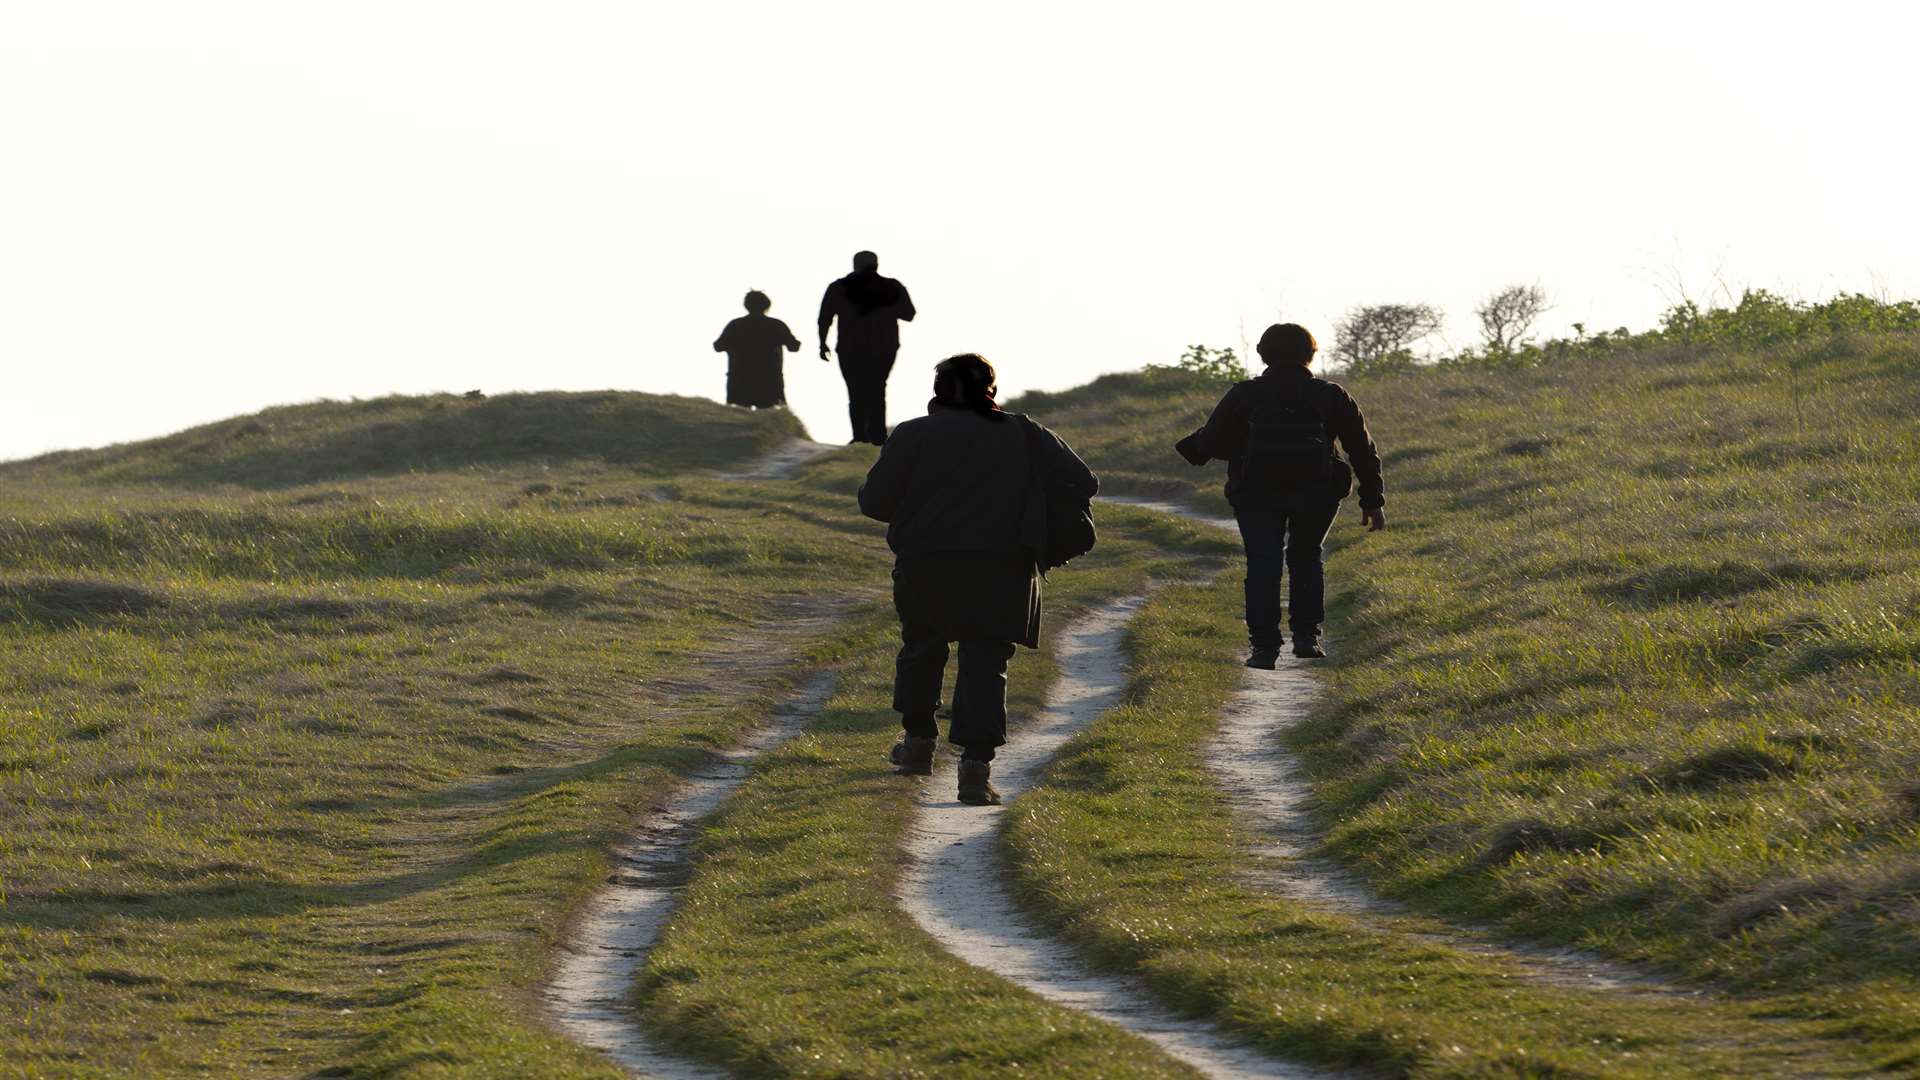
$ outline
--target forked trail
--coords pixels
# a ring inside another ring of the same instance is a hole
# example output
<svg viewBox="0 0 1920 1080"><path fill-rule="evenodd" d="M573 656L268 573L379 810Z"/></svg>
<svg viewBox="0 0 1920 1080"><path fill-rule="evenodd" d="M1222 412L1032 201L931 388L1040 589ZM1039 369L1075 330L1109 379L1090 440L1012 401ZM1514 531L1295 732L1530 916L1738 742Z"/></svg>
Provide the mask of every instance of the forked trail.
<svg viewBox="0 0 1920 1080"><path fill-rule="evenodd" d="M1211 1024L1172 1015L1129 979L1089 972L1069 948L1019 918L1002 875L997 838L1003 807L965 807L952 796L952 771L943 769L920 789L901 901L914 918L953 955L1065 1005L1152 1040L1172 1056L1210 1077L1323 1077L1330 1073L1265 1057L1217 1031ZM1040 769L1077 733L1118 702L1129 678L1121 644L1125 626L1144 599L1136 597L1102 606L1055 635L1054 652L1061 671L1042 712L1021 727L1011 744L1001 748L993 764L994 784L1009 802L1034 784Z"/></svg>

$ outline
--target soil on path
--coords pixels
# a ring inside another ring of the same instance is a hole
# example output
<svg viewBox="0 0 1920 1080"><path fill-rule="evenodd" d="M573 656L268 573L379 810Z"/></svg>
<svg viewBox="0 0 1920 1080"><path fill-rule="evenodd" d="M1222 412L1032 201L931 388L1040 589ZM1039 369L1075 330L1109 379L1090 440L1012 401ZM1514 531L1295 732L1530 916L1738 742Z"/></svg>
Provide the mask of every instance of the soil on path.
<svg viewBox="0 0 1920 1080"><path fill-rule="evenodd" d="M943 765L918 793L901 903L951 954L1055 1001L1152 1040L1173 1057L1209 1077L1326 1077L1334 1074L1269 1058L1220 1033L1209 1023L1179 1017L1154 1003L1146 991L1131 980L1089 972L1069 947L1020 919L1002 877L997 830L1005 808L965 806L954 797L953 772ZM1125 626L1144 599L1137 597L1104 605L1057 634L1056 655L1061 671L1042 712L1021 726L993 762L993 782L1008 803L1035 783L1040 771L1070 738L1119 701L1128 679L1122 642Z"/></svg>

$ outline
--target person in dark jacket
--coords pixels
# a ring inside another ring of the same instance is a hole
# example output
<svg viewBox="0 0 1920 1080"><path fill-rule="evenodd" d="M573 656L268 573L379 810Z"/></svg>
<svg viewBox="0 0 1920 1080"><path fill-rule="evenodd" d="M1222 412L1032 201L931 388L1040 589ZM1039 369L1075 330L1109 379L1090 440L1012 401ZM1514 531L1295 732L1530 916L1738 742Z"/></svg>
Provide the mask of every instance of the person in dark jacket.
<svg viewBox="0 0 1920 1080"><path fill-rule="evenodd" d="M906 288L899 281L879 275L877 254L864 250L853 255L854 272L831 283L823 296L818 318L819 354L823 361L829 360L827 337L833 322L839 322L837 345L841 371L848 390L852 441L881 445L887 438L885 388L900 347L898 322L914 320L916 312Z"/></svg>
<svg viewBox="0 0 1920 1080"><path fill-rule="evenodd" d="M864 515L888 523L887 540L896 557L893 592L904 642L897 659L893 708L901 713L904 733L890 757L903 774L930 774L937 732L935 720L950 642L958 642L958 664L951 703L950 742L962 748L958 792L962 802L982 806L1000 801L988 778L995 748L1006 742L1006 668L1017 644L1039 646L1041 584L1029 486L1050 478L1058 491L1090 499L1099 486L1090 469L1059 437L1025 417L1010 417L996 405L996 372L978 355L963 353L938 364L927 415L904 422L892 432L857 495Z"/></svg>
<svg viewBox="0 0 1920 1080"><path fill-rule="evenodd" d="M726 400L727 404L763 408L785 404L782 349L797 352L802 345L784 322L766 315L772 303L764 293L754 289L746 294L743 302L748 314L729 322L713 345L715 352L725 352L728 357Z"/></svg>
<svg viewBox="0 0 1920 1080"><path fill-rule="evenodd" d="M1259 377L1234 384L1202 427L1176 445L1179 453L1195 466L1223 458L1229 464L1225 495L1234 509L1246 553L1245 614L1252 649L1246 666L1273 670L1282 643L1279 596L1283 565L1292 578L1287 613L1297 658L1325 657L1319 638L1325 610L1322 546L1341 503L1357 478L1362 522L1371 532L1385 527L1383 484L1380 458L1358 405L1342 386L1315 377L1310 370L1318 345L1309 331L1295 324L1275 324L1264 333L1256 349L1268 367ZM1335 439L1347 454L1344 462L1333 447Z"/></svg>

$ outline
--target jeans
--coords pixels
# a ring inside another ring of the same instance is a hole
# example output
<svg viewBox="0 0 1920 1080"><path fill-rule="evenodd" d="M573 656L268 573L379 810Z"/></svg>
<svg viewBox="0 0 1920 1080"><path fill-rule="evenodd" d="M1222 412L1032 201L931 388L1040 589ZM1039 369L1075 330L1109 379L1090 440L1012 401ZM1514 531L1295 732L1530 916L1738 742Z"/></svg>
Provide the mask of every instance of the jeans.
<svg viewBox="0 0 1920 1080"><path fill-rule="evenodd" d="M966 640L958 643L958 662L953 694L949 741L962 747L965 760L992 761L995 747L1006 743L1006 669L1015 649L1013 642L996 640ZM938 705L949 650L947 641L914 634L911 628L903 628L905 643L898 654L893 708L901 714L907 736L937 737L934 715Z"/></svg>
<svg viewBox="0 0 1920 1080"><path fill-rule="evenodd" d="M854 440L878 445L883 444L888 434L886 420L886 386L897 355L895 351L849 353L843 350L839 357L839 365L848 390L850 423Z"/></svg>
<svg viewBox="0 0 1920 1080"><path fill-rule="evenodd" d="M1324 582L1322 547L1339 506L1339 499L1328 499L1323 490L1284 493L1275 507L1235 508L1246 554L1245 615L1251 644L1256 647L1277 647L1282 643L1280 597L1283 568L1291 577L1287 620L1296 640L1317 640L1324 617Z"/></svg>

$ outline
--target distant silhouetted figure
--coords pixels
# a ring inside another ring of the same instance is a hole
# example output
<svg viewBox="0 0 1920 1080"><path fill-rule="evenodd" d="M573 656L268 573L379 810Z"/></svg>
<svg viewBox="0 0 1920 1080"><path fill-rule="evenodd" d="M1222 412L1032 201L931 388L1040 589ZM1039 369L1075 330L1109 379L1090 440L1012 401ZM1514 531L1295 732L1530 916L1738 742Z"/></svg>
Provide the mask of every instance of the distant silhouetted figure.
<svg viewBox="0 0 1920 1080"><path fill-rule="evenodd" d="M988 778L995 748L1006 742L1006 668L1017 644L1038 647L1042 580L1036 560L1046 541L1036 533L1036 486L1050 481L1053 489L1081 499L1091 499L1098 482L1078 456L1053 433L1024 417L1012 417L998 409L995 369L980 356L963 353L938 364L927 416L905 421L891 434L858 493L860 509L869 517L888 523L887 542L896 556L893 591L904 644L898 655L893 707L902 714L904 733L890 759L904 774L930 774L937 731L935 722L950 642L958 642L958 668L953 692L949 741L963 748L958 784L960 801L977 805L999 802Z"/></svg>
<svg viewBox="0 0 1920 1080"><path fill-rule="evenodd" d="M1246 551L1245 614L1252 649L1246 666L1273 669L1281 644L1279 596L1283 564L1292 577L1288 610L1296 657L1325 657L1319 639L1324 613L1323 544L1340 504L1358 477L1362 521L1370 532L1385 527L1381 461L1358 405L1342 386L1314 377L1310 369L1318 344L1308 330L1295 324L1275 324L1264 333L1256 349L1268 368L1258 377L1232 386L1203 426L1175 447L1194 466L1221 458L1229 462L1225 496L1233 506ZM1336 438L1352 463L1344 462L1332 446Z"/></svg>
<svg viewBox="0 0 1920 1080"><path fill-rule="evenodd" d="M834 319L840 320L836 347L841 369L848 391L853 441L882 445L887 438L885 397L887 381L899 350L898 321L912 321L916 312L906 289L899 281L879 275L877 254L863 250L853 255L853 272L829 285L823 297L818 318L819 354L823 361L829 359L827 336Z"/></svg>
<svg viewBox="0 0 1920 1080"><path fill-rule="evenodd" d="M772 303L764 293L756 290L746 293L743 302L748 314L728 323L712 347L728 356L726 399L728 404L762 408L785 404L782 349L797 352L802 345L784 322L766 315Z"/></svg>

